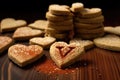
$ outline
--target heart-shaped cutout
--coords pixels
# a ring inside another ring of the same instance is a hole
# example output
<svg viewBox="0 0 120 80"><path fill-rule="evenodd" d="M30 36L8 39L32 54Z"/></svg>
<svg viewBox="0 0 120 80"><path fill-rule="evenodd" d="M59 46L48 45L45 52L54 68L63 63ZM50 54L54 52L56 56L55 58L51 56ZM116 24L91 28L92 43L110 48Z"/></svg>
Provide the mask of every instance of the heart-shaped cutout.
<svg viewBox="0 0 120 80"><path fill-rule="evenodd" d="M84 53L84 48L83 47L77 46L73 44L69 44L69 45L65 42L56 42L52 44L50 48L50 55L52 59L56 64L59 68L63 68L68 66L79 60L82 53Z"/></svg>
<svg viewBox="0 0 120 80"><path fill-rule="evenodd" d="M19 27L25 26L27 23L25 20L16 20L13 18L6 18L2 20L1 23L1 31L3 32L8 31L12 31L18 28Z"/></svg>
<svg viewBox="0 0 120 80"><path fill-rule="evenodd" d="M28 46L20 44L16 44L16 45L11 46L8 51L8 57L15 63L21 67L23 67L39 59L39 57L40 59L43 54L43 48L37 45L32 45Z"/></svg>
<svg viewBox="0 0 120 80"><path fill-rule="evenodd" d="M120 51L120 37L115 35L106 35L106 36L94 39L94 42L96 46L101 48L115 51Z"/></svg>
<svg viewBox="0 0 120 80"><path fill-rule="evenodd" d="M106 26L105 28L104 26L104 31L108 33L117 34L115 35L120 35L120 26L113 27L111 26Z"/></svg>
<svg viewBox="0 0 120 80"><path fill-rule="evenodd" d="M45 20L36 20L35 22L28 25L29 26L32 28L43 30L45 30L47 27L47 21Z"/></svg>
<svg viewBox="0 0 120 80"><path fill-rule="evenodd" d="M15 40L27 40L34 37L38 36L42 36L43 35L43 31L30 28L31 27L21 27L19 28L14 32L13 37Z"/></svg>
<svg viewBox="0 0 120 80"><path fill-rule="evenodd" d="M35 37L29 40L30 45L31 44L36 44L41 46L46 49L48 49L52 43L53 43L57 40L55 38L51 37Z"/></svg>
<svg viewBox="0 0 120 80"><path fill-rule="evenodd" d="M8 46L11 46L13 42L13 39L9 37L5 36L0 36L0 54L3 54L1 53L10 47Z"/></svg>

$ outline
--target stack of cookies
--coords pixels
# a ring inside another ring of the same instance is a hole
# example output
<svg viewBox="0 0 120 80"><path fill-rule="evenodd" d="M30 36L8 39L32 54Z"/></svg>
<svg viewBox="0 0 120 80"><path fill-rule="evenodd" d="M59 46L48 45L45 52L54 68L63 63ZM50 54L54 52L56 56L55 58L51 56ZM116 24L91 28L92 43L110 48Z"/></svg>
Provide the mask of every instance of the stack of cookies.
<svg viewBox="0 0 120 80"><path fill-rule="evenodd" d="M50 11L46 12L46 17L48 21L48 25L45 31L45 36L49 37L48 36L54 37L59 40L63 40L67 38L67 39L71 37L72 37L71 34L72 31L73 33L73 15L70 10L70 7L66 5L63 5L54 4L50 5L48 10Z"/></svg>
<svg viewBox="0 0 120 80"><path fill-rule="evenodd" d="M104 29L103 25L104 17L102 14L102 10L99 8L83 8L85 7L81 4L83 3L73 3L71 9L71 10L74 14L75 15L74 20L75 35L76 37L80 37L84 39L91 39L105 35L104 34Z"/></svg>

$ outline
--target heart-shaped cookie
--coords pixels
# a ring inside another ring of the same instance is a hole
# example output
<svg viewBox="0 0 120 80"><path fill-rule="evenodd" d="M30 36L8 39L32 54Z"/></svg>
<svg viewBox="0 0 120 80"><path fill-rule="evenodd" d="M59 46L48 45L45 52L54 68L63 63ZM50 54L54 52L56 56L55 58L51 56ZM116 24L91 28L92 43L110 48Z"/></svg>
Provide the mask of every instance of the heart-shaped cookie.
<svg viewBox="0 0 120 80"><path fill-rule="evenodd" d="M45 30L47 26L47 21L45 20L36 20L35 22L28 25L29 26L32 28L43 30Z"/></svg>
<svg viewBox="0 0 120 80"><path fill-rule="evenodd" d="M3 54L1 53L10 47L8 46L11 46L13 42L13 39L9 37L5 36L0 36L0 54Z"/></svg>
<svg viewBox="0 0 120 80"><path fill-rule="evenodd" d="M46 49L50 47L50 45L56 41L56 39L52 37L35 37L31 39L30 38L30 42L29 40L30 44L36 44L41 46Z"/></svg>
<svg viewBox="0 0 120 80"><path fill-rule="evenodd" d="M30 28L31 27L19 27L21 28L16 28L18 29L14 32L13 37L15 40L27 40L34 37L38 36L42 36L43 35L43 31Z"/></svg>
<svg viewBox="0 0 120 80"><path fill-rule="evenodd" d="M79 59L80 59L81 54L84 53L84 48L79 46L77 46L73 44L69 44L69 45L65 42L56 42L52 44L50 48L50 55L52 59L56 64L59 68L63 68L69 66L69 65L74 63L75 62Z"/></svg>
<svg viewBox="0 0 120 80"><path fill-rule="evenodd" d="M106 26L105 28L104 26L104 31L108 33L117 34L115 35L120 35L120 26L113 27L111 26Z"/></svg>
<svg viewBox="0 0 120 80"><path fill-rule="evenodd" d="M37 60L42 57L43 53L43 48L37 45L32 45L28 46L20 44L16 44L16 45L11 46L8 51L8 57L15 63L21 67L23 67Z"/></svg>
<svg viewBox="0 0 120 80"><path fill-rule="evenodd" d="M101 48L115 51L120 51L120 37L115 35L106 35L106 36L99 38L94 39L94 42L96 46Z"/></svg>
<svg viewBox="0 0 120 80"><path fill-rule="evenodd" d="M1 30L2 32L9 31L13 31L19 27L25 26L27 23L25 20L16 20L13 18L6 18L2 20L1 23Z"/></svg>
<svg viewBox="0 0 120 80"><path fill-rule="evenodd" d="M93 47L94 45L92 41L90 40L83 40L79 38L75 38L71 39L69 43L72 44L76 44L74 45L80 46L85 48L85 50L87 50Z"/></svg>
<svg viewBox="0 0 120 80"><path fill-rule="evenodd" d="M91 18L100 16L102 14L102 10L99 8L85 8L81 11L80 12L77 16L84 18Z"/></svg>

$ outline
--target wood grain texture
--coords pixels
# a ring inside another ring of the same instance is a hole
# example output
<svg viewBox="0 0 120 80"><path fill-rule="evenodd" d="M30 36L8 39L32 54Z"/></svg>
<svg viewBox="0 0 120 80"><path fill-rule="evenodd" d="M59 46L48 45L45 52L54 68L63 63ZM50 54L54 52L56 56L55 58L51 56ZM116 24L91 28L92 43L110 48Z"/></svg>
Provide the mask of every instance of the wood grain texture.
<svg viewBox="0 0 120 80"><path fill-rule="evenodd" d="M93 48L88 51L82 56L81 57L80 61L77 62L71 66L71 67L75 69L75 71L67 74L61 73L63 74L48 74L41 71L41 72L36 71L34 67L35 67L35 65L40 63L40 61L36 61L36 62L23 68L18 67L17 65L13 63L8 59L7 52L5 52L5 54L1 56L0 57L0 80L120 80L120 52L114 52L106 50L105 50L98 48ZM45 58L45 60L50 59L48 51L44 51L45 55L41 60Z"/></svg>

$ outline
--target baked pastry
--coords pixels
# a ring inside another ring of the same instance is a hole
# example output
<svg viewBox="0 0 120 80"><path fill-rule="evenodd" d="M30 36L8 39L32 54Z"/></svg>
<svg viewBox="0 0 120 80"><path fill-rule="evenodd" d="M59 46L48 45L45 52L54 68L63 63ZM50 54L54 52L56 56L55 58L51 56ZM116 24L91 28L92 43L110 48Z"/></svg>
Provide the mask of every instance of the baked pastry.
<svg viewBox="0 0 120 80"><path fill-rule="evenodd" d="M84 47L86 51L87 50L91 48L95 46L94 45L92 41L90 40L83 40L79 38L74 38L72 39L71 39L69 43L72 44L74 44L78 46Z"/></svg>
<svg viewBox="0 0 120 80"><path fill-rule="evenodd" d="M35 37L29 40L30 45L31 44L34 44L42 46L44 49L48 49L52 43L53 43L57 40L55 38L51 37Z"/></svg>
<svg viewBox="0 0 120 80"><path fill-rule="evenodd" d="M34 37L41 36L43 35L43 31L30 28L31 27L20 27L22 28L17 28L13 35L13 38L16 40L29 40L29 39Z"/></svg>
<svg viewBox="0 0 120 80"><path fill-rule="evenodd" d="M97 17L101 15L102 15L102 10L99 8L85 8L81 10L78 15L75 15L82 18L92 18Z"/></svg>
<svg viewBox="0 0 120 80"><path fill-rule="evenodd" d="M79 12L84 9L84 4L79 2L75 2L77 3L73 3L70 9L72 12Z"/></svg>
<svg viewBox="0 0 120 80"><path fill-rule="evenodd" d="M98 47L109 50L116 51L120 51L120 37L115 35L109 35L111 34L107 35L106 36L94 39L94 44Z"/></svg>
<svg viewBox="0 0 120 80"><path fill-rule="evenodd" d="M52 14L57 15L71 15L71 13L69 9L64 6L63 6L56 4L52 4L49 6L49 10Z"/></svg>
<svg viewBox="0 0 120 80"><path fill-rule="evenodd" d="M101 15L100 16L92 18L80 18L76 17L75 20L77 22L83 23L87 23L91 24L92 22L92 24L96 23L94 24L99 23L105 22L104 21L104 17L105 16Z"/></svg>
<svg viewBox="0 0 120 80"><path fill-rule="evenodd" d="M28 24L27 23L25 20L16 20L13 18L6 18L2 20L1 23L1 31L4 32L9 31L13 31L17 29L18 27L22 27Z"/></svg>
<svg viewBox="0 0 120 80"><path fill-rule="evenodd" d="M27 46L20 44L16 44L12 46L11 46L8 51L8 56L10 60L11 60L18 65L18 66L23 67L27 65L32 63L33 62L34 62L39 59L43 56L43 48L37 45L33 45Z"/></svg>
<svg viewBox="0 0 120 80"><path fill-rule="evenodd" d="M44 31L48 24L47 20L35 20L37 21L33 21L35 22L28 25L28 26L35 29L39 29L43 31Z"/></svg>
<svg viewBox="0 0 120 80"><path fill-rule="evenodd" d="M0 36L0 54L1 56L2 52L9 48L14 42L13 39L7 36Z"/></svg>
<svg viewBox="0 0 120 80"><path fill-rule="evenodd" d="M72 64L80 59L81 54L85 53L84 52L84 48L79 46L77 46L73 44L69 44L69 45L65 42L56 42L52 44L50 48L50 56L55 63L59 68L64 68Z"/></svg>
<svg viewBox="0 0 120 80"><path fill-rule="evenodd" d="M120 26L113 27L111 26L105 26L104 29L105 32L113 34L120 35Z"/></svg>

